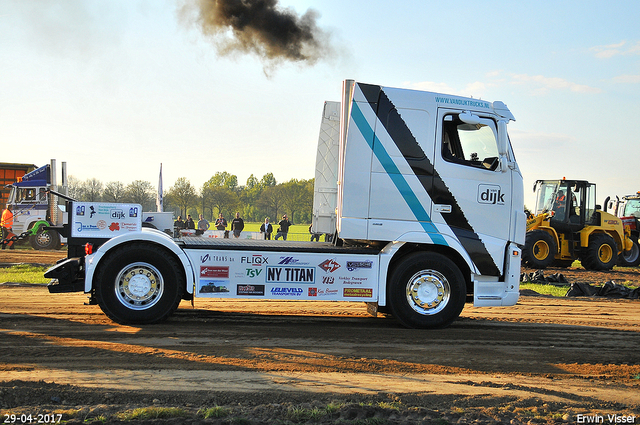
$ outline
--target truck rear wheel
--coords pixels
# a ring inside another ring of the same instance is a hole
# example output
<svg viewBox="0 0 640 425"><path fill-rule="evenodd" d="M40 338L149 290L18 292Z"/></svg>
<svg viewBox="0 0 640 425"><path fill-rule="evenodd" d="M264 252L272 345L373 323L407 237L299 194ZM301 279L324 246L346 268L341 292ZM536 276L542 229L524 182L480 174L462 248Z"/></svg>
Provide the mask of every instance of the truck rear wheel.
<svg viewBox="0 0 640 425"><path fill-rule="evenodd" d="M552 235L543 230L534 230L526 234L525 244L522 255L523 261L528 267L539 269L544 269L551 265L554 262L557 251L557 245Z"/></svg>
<svg viewBox="0 0 640 425"><path fill-rule="evenodd" d="M589 240L589 244L585 254L581 259L582 266L588 270L611 270L616 264L618 259L617 250L617 246L614 240L610 235L602 233L591 234Z"/></svg>
<svg viewBox="0 0 640 425"><path fill-rule="evenodd" d="M438 328L447 326L457 319L464 306L466 298L466 285L462 273L454 262L441 254L429 252L421 252L408 255L400 260L390 275L388 297L392 315L405 326L411 328Z"/></svg>
<svg viewBox="0 0 640 425"><path fill-rule="evenodd" d="M618 265L624 267L637 267L640 263L640 248L637 241L633 239L633 245L630 251L624 251L619 254Z"/></svg>
<svg viewBox="0 0 640 425"><path fill-rule="evenodd" d="M113 253L108 253L99 265L94 278L95 296L100 307L106 315L116 322L122 324L143 324L158 323L167 319L177 308L181 300L185 282L180 266L173 256L165 251L147 243L134 243L114 249Z"/></svg>

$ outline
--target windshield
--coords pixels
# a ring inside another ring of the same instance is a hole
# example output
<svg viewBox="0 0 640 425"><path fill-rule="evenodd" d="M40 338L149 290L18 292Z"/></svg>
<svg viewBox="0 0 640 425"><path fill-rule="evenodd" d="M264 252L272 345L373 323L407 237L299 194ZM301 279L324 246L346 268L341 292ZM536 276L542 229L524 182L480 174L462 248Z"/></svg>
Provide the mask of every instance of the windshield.
<svg viewBox="0 0 640 425"><path fill-rule="evenodd" d="M15 187L15 186L11 188L11 193L9 199L11 203L19 204L24 203L29 203L46 202L47 198L45 189L41 188Z"/></svg>
<svg viewBox="0 0 640 425"><path fill-rule="evenodd" d="M594 184L580 181L570 181L562 180L558 181L537 181L536 202L535 216L547 212L553 212L553 219L557 221L563 221L576 224L590 221L596 210L596 193Z"/></svg>
<svg viewBox="0 0 640 425"><path fill-rule="evenodd" d="M541 182L537 189L536 204L535 215L543 214L557 208L558 202L563 200L567 192L567 187L561 185L562 181L555 181L553 182Z"/></svg>
<svg viewBox="0 0 640 425"><path fill-rule="evenodd" d="M640 218L640 199L631 199L626 202L624 209L623 215L624 217L633 216L639 218Z"/></svg>

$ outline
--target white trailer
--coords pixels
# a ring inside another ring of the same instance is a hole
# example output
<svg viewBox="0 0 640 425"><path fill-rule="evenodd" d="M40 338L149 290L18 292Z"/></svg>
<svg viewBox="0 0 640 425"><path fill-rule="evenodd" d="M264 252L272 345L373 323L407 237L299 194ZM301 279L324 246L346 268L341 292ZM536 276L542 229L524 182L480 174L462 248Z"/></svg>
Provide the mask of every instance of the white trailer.
<svg viewBox="0 0 640 425"><path fill-rule="evenodd" d="M49 287L50 292L85 291L114 322L132 324L157 323L172 315L182 300L197 297L246 299L362 301L391 314L407 327L426 328L447 326L459 316L468 297L477 306L514 306L519 296L520 249L525 239L523 180L508 139L507 123L515 118L503 103L344 81L340 114L336 191L330 187L330 179L324 179L321 193L328 198L316 205L335 203L335 236L332 243L224 239L197 237L173 238L157 230L142 228L135 205L70 203L68 223L65 230L69 238L69 259L45 272L53 280ZM331 229L331 207L314 223L327 222L318 228ZM102 213L89 217L86 212L91 208ZM319 156L331 150L318 148Z"/></svg>

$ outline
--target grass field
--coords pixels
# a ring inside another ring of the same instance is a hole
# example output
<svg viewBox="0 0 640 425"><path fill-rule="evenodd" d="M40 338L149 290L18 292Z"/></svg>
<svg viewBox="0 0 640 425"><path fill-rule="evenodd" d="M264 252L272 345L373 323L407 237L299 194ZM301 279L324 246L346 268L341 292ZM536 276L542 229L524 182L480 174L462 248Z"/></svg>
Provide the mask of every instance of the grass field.
<svg viewBox="0 0 640 425"><path fill-rule="evenodd" d="M50 279L47 279L43 276L48 267L24 265L17 265L12 267L0 268L0 283L6 282L19 283L45 284L49 283Z"/></svg>
<svg viewBox="0 0 640 425"><path fill-rule="evenodd" d="M297 241L309 241L311 236L308 230L310 224L298 224L290 227L288 234L288 240ZM260 222L251 222L249 223L245 222L245 226L243 231L252 232L259 232L260 226L263 224ZM278 227L277 223L271 223L273 227L273 231L272 238L274 238Z"/></svg>

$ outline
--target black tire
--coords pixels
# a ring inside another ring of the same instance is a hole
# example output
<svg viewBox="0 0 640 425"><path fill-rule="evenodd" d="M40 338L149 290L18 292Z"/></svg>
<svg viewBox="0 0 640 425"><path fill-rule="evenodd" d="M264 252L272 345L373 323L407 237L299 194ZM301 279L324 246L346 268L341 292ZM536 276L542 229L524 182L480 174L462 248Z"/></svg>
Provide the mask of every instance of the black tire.
<svg viewBox="0 0 640 425"><path fill-rule="evenodd" d="M640 263L640 247L637 241L633 239L633 246L631 250L621 252L618 257L618 266L627 267L637 267Z"/></svg>
<svg viewBox="0 0 640 425"><path fill-rule="evenodd" d="M388 294L389 306L392 314L400 323L409 328L439 328L447 326L457 319L464 306L466 299L466 284L463 274L453 261L441 254L429 252L419 252L404 256L394 268L390 276L388 287Z"/></svg>
<svg viewBox="0 0 640 425"><path fill-rule="evenodd" d="M177 260L168 252L151 244L140 242L115 248L102 259L95 274L94 281L95 296L99 306L106 315L114 321L121 324L148 324L163 322L177 309L182 297L185 279ZM131 283L131 278L136 278L135 287Z"/></svg>
<svg viewBox="0 0 640 425"><path fill-rule="evenodd" d="M610 270L616 265L618 258L617 251L617 246L614 240L610 235L602 233L595 233L590 236L588 246L585 255L582 256L581 261L583 267L588 270Z"/></svg>
<svg viewBox="0 0 640 425"><path fill-rule="evenodd" d="M50 230L44 230L40 229L35 235L30 236L29 241L33 249L38 250L45 250L60 249L61 247L60 239L59 235L56 231Z"/></svg>
<svg viewBox="0 0 640 425"><path fill-rule="evenodd" d="M522 254L523 261L528 267L539 269L544 269L551 265L554 262L557 251L557 244L554 237L544 230L534 230L527 233L524 248Z"/></svg>

